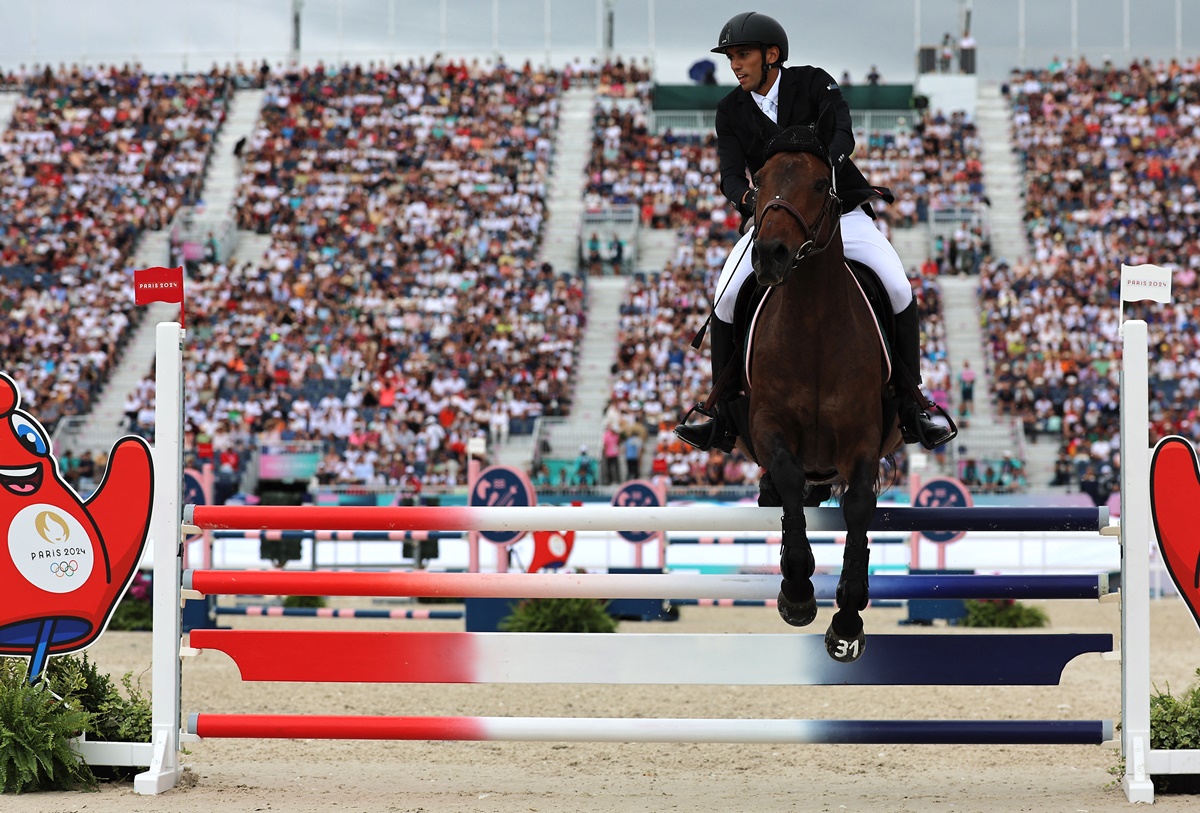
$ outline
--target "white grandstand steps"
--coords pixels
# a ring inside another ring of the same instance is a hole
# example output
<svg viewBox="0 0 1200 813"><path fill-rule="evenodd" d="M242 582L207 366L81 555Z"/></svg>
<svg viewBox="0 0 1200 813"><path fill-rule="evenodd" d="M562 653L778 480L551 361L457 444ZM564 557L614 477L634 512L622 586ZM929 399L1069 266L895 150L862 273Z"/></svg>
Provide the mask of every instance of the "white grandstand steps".
<svg viewBox="0 0 1200 813"><path fill-rule="evenodd" d="M204 206L197 208L197 222L201 229L216 232L222 221L231 216L241 174L240 161L232 154L236 142L243 137L248 141L257 126L265 92L260 89L240 89L231 94L226 119L214 143L201 195Z"/></svg>
<svg viewBox="0 0 1200 813"><path fill-rule="evenodd" d="M637 265L638 271L657 272L662 270L672 258L679 243L678 237L674 229L655 229L643 228L638 231Z"/></svg>
<svg viewBox="0 0 1200 813"><path fill-rule="evenodd" d="M990 380L979 318L979 307L977 294L978 276L949 276L938 279L942 292L947 358L950 366L951 380L949 403L941 405L952 415L959 426L959 435L953 446L966 450L959 458L995 458L1016 452L1020 428L1009 418L998 420L990 395ZM968 421L957 415L960 402L958 377L965 359L976 373L974 409Z"/></svg>
<svg viewBox="0 0 1200 813"><path fill-rule="evenodd" d="M1029 258L1028 241L1024 225L1023 172L1014 149L1011 130L1011 111L996 82L984 83L978 85L976 124L982 144L982 160L986 193L991 202L990 219L993 256L1011 261Z"/></svg>
<svg viewBox="0 0 1200 813"><path fill-rule="evenodd" d="M890 233L889 239L900 258L905 268L911 271L919 271L920 266L930 256L931 246L931 233L927 224L918 224L912 227L902 228L893 228Z"/></svg>
<svg viewBox="0 0 1200 813"><path fill-rule="evenodd" d="M585 173L591 150L593 127L594 89L587 87L574 87L562 93L557 128L555 132L551 175L547 181L546 218L542 226L542 236L537 259L538 264L548 262L558 271L576 271L579 266L580 224L583 211L583 193L586 177Z"/></svg>
<svg viewBox="0 0 1200 813"><path fill-rule="evenodd" d="M127 434L124 407L126 397L146 375L151 374L154 362L156 325L161 322L178 320L179 306L171 303L153 303L143 308L144 318L132 331L117 365L93 407L71 437L61 437L63 447L79 453L85 450L107 453L118 438ZM168 264L169 234L165 230L144 232L139 240L132 262L134 268L162 266Z"/></svg>
<svg viewBox="0 0 1200 813"><path fill-rule="evenodd" d="M583 193L591 148L595 91L591 88L576 86L561 95L557 128L554 135L551 171L546 183L546 215L535 264L550 263L557 272L576 272L580 266L580 227L583 211ZM577 363L574 408L578 409L581 398L589 402L595 397L590 391L588 368L595 363L590 360L597 351L589 349L589 338L593 337L597 320L605 322L607 309L611 308L614 323L607 338L608 354L615 359L615 315L620 302L598 304L597 291L605 287L601 280L589 280L588 328L580 347ZM527 468L534 457L534 438L530 436L510 436L508 442L491 452L496 464ZM607 376L602 376L603 385L607 386Z"/></svg>
<svg viewBox="0 0 1200 813"><path fill-rule="evenodd" d="M11 122L17 106L22 94L16 91L8 91L4 92L0 92L0 134L7 130Z"/></svg>
<svg viewBox="0 0 1200 813"><path fill-rule="evenodd" d="M578 443L587 443L594 456L597 452L603 431L602 419L612 391L612 367L617 358L620 309L628 283L627 276L591 277L588 281L588 322L580 347L574 376L575 382L570 413L564 420L555 424L548 436L556 456L574 456Z"/></svg>
<svg viewBox="0 0 1200 813"><path fill-rule="evenodd" d="M236 245L231 255L231 259L243 263L247 262L254 263L261 261L272 242L271 234L260 234L251 230L237 230L237 236Z"/></svg>

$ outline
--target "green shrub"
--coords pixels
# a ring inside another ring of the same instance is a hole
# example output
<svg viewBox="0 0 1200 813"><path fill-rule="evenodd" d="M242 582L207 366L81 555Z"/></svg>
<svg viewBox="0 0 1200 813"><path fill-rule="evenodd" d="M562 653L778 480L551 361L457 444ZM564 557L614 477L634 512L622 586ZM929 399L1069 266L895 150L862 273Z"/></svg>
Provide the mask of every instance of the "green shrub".
<svg viewBox="0 0 1200 813"><path fill-rule="evenodd" d="M1179 697L1172 695L1169 686L1165 692L1155 688L1150 698L1150 737L1152 749L1175 750L1200 749L1200 681L1190 687ZM1200 774L1161 774L1152 776L1155 793L1175 792L1195 794L1200 793ZM1118 779L1113 784L1117 784L1125 772L1125 760L1118 751L1118 761L1108 772ZM1200 668L1194 673L1200 679Z"/></svg>
<svg viewBox="0 0 1200 813"><path fill-rule="evenodd" d="M281 605L286 608L323 608L327 605L325 597L319 596L285 596Z"/></svg>
<svg viewBox="0 0 1200 813"><path fill-rule="evenodd" d="M961 624L967 627L1016 628L1045 627L1049 621L1046 613L1039 608L1026 606L1019 602L1011 599L986 599L982 600L966 600L965 605L967 613Z"/></svg>
<svg viewBox="0 0 1200 813"><path fill-rule="evenodd" d="M120 682L125 692L119 690L109 675L99 673L95 665L84 655L80 658L69 656L51 658L48 664L47 678L55 693L62 695L58 687L63 684L80 685L74 696L84 709L92 715L87 731L89 739L117 742L150 742L152 732L150 699L133 682L130 672L123 675Z"/></svg>
<svg viewBox="0 0 1200 813"><path fill-rule="evenodd" d="M525 600L516 605L512 613L498 624L499 630L507 632L592 632L609 633L617 631L617 622L607 612L607 602L595 599L577 598L550 598Z"/></svg>
<svg viewBox="0 0 1200 813"><path fill-rule="evenodd" d="M1171 694L1169 684L1165 692L1155 689L1150 698L1151 748L1169 750L1200 749L1200 682L1196 682L1178 697ZM1185 792L1195 792L1197 776L1193 775L1160 775L1153 777L1156 791L1163 792L1173 790L1177 787ZM1196 676L1200 679L1200 669L1196 669Z"/></svg>
<svg viewBox="0 0 1200 813"><path fill-rule="evenodd" d="M129 673L121 679L124 695L107 675L101 675L87 657L61 656L50 658L42 680L31 686L26 680L27 663L24 659L0 657L0 792L17 793L38 790L61 790L95 786L97 777L72 747L72 740L85 733L89 739L124 742L149 742L151 737L151 708L149 700L134 684ZM101 775L123 777L122 770Z"/></svg>
<svg viewBox="0 0 1200 813"><path fill-rule="evenodd" d="M26 681L27 664L24 659L0 657L0 790L5 793L20 793L38 790L70 790L81 786L94 787L96 780L91 771L72 747L70 742L89 726L91 715L78 704L70 702L70 694L57 699L46 680L32 685ZM76 674L75 679L82 681L82 677Z"/></svg>

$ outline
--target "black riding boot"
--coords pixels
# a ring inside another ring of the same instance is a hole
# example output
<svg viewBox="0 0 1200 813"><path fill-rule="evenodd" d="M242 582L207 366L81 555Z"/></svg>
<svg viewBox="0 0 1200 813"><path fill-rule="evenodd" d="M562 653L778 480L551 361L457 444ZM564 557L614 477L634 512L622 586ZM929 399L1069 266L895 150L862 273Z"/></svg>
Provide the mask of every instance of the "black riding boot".
<svg viewBox="0 0 1200 813"><path fill-rule="evenodd" d="M918 402L914 393L900 382L896 387L899 403L899 418L905 443L920 443L926 448L932 450L952 439L954 434L950 428L933 420ZM908 368L917 384L921 383L920 357L921 353L917 303L913 301L905 310L896 315L895 355L900 363Z"/></svg>
<svg viewBox="0 0 1200 813"><path fill-rule="evenodd" d="M714 405L710 421L691 425L676 425L674 433L686 443L706 452L714 447L726 452L732 451L737 435L736 426L728 406L728 401L735 397L738 389L736 384L727 384ZM710 323L710 349L712 376L715 385L724 369L733 359L735 350L734 327L714 317Z"/></svg>

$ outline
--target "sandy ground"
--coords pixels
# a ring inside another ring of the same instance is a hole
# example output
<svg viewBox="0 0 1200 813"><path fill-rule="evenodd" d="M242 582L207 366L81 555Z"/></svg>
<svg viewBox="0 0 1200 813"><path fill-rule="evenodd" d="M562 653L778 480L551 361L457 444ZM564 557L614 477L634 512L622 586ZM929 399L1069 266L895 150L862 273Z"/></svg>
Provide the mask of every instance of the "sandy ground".
<svg viewBox="0 0 1200 813"><path fill-rule="evenodd" d="M284 813L363 811L527 813L531 811L604 811L608 813L683 811L914 811L1060 811L1074 813L1129 809L1110 772L1119 762L1116 746L828 746L280 741L212 740L190 745L188 785L154 798L135 795L130 784L104 786L101 791L0 797L3 813L140 813L144 811L273 811ZM183 710L198 711L361 714L569 716L1020 719L1094 719L1119 717L1120 664L1087 654L1067 666L1060 687L687 687L242 684L228 657L210 652L185 664ZM1159 687L1186 688L1200 664L1200 635L1182 603L1174 599L1153 604L1153 677ZM773 608L685 608L678 623L623 624L621 632L785 632ZM139 633L109 633L91 652L102 667L117 675L131 671L149 685L150 637ZM1119 632L1118 605L1071 601L1045 603L1055 632ZM461 629L461 622L224 618L237 628ZM903 610L872 608L867 616L868 633L927 631L898 626ZM1163 811L1196 810L1197 798L1159 794L1156 808ZM831 611L823 609L817 624L823 630Z"/></svg>

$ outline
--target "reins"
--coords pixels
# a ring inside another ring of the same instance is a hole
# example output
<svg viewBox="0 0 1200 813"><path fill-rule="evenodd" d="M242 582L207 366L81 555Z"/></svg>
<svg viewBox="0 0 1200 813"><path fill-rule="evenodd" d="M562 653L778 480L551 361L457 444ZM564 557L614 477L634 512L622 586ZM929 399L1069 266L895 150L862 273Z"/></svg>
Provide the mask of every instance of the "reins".
<svg viewBox="0 0 1200 813"><path fill-rule="evenodd" d="M794 255L791 261L792 265L806 258L819 254L829 248L840 228L840 217L833 218L834 225L824 243L816 248L816 240L825 220L834 209L840 209L841 202L832 186L819 214L811 226L791 202L777 195L765 204L756 218L757 223L761 223L769 211L775 208L780 208L795 218L805 231L807 238Z"/></svg>

